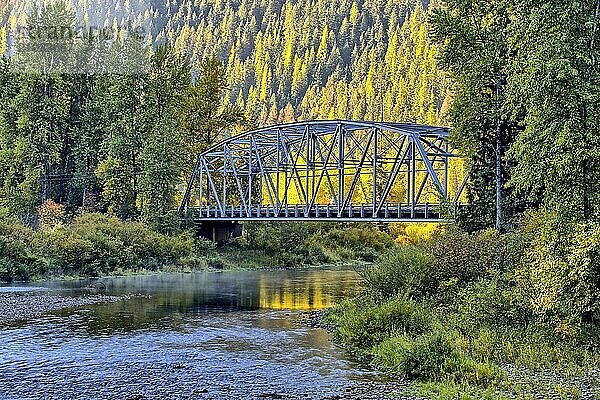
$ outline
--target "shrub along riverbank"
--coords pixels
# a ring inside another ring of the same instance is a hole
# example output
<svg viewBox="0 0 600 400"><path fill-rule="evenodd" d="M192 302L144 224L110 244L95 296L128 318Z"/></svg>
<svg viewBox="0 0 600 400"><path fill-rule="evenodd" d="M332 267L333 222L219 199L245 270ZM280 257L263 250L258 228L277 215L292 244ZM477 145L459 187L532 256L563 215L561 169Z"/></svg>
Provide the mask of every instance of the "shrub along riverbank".
<svg viewBox="0 0 600 400"><path fill-rule="evenodd" d="M364 291L359 297L344 302L327 313L326 321L336 327L335 336L358 356L384 369L417 380L412 390L431 398L600 398L600 272L598 256L600 227L588 225L557 226L550 220L530 216L525 224L514 233L500 234L490 230L469 235L453 227L438 231L432 238L417 245L397 246L364 271Z"/></svg>
<svg viewBox="0 0 600 400"><path fill-rule="evenodd" d="M221 249L221 253L231 266L241 266L245 268L295 268L300 266L372 262L394 245L392 237L387 233L370 224L291 223L249 223L244 226L245 233L242 238L232 241Z"/></svg>
<svg viewBox="0 0 600 400"><path fill-rule="evenodd" d="M157 271L189 271L212 269L300 268L310 265L371 262L394 244L389 235L369 225L302 224L284 223L260 224L247 224L245 236L218 247L211 242L195 236L194 231L184 231L168 235L159 233L140 222L125 222L115 217L94 213L88 213L73 218L67 222L45 219L37 229L26 226L16 218L6 217L0 218L0 281L40 279L62 277L104 276Z"/></svg>
<svg viewBox="0 0 600 400"><path fill-rule="evenodd" d="M197 269L205 266L206 262L202 254L210 250L210 245L197 240L187 233L170 236L157 233L141 223L133 222L123 222L117 218L98 214L85 214L75 218L68 224L59 223L34 229L23 225L17 219L5 218L0 221L0 279L5 281L39 279L53 277L107 275L146 270L150 271L168 267Z"/></svg>

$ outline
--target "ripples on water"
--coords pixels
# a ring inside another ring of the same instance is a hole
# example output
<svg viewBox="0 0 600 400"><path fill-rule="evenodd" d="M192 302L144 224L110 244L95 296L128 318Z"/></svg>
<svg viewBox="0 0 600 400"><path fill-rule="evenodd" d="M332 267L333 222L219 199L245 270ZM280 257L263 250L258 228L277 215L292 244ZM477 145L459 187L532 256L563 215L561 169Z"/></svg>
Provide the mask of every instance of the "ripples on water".
<svg viewBox="0 0 600 400"><path fill-rule="evenodd" d="M140 293L144 295L123 302L99 305L51 314L24 325L4 327L0 331L0 399L233 399L278 398L324 398L337 395L371 377L371 372L360 369L332 344L326 331L297 324L294 319L299 310L321 309L354 292L357 287L357 275L351 271L278 271L274 272L243 272L183 274L107 279L108 294ZM60 283L48 284L50 291L74 295L82 283Z"/></svg>
<svg viewBox="0 0 600 400"><path fill-rule="evenodd" d="M45 287L27 286L18 287L20 286L0 286L0 293L14 293L29 292L44 291L49 290Z"/></svg>

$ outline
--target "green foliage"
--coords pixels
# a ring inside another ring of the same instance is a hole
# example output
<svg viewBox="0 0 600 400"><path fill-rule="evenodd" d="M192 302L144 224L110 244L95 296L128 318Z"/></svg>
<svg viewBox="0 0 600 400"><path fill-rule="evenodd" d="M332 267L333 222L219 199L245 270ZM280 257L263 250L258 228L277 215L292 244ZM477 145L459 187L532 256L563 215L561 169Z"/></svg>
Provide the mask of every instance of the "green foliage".
<svg viewBox="0 0 600 400"><path fill-rule="evenodd" d="M173 3L157 40L175 38L175 48L191 51L193 59L202 59L214 54L226 64L228 88L226 97L232 105L239 105L256 114L261 125L298 119L381 119L382 107L385 119L404 120L433 123L442 119L442 109L448 102L449 86L436 66L436 50L427 36L426 12L422 2L357 1L345 0L334 5L322 0L313 3L269 0L263 2L254 0L245 2L242 7L232 0L217 2L202 0L185 7Z"/></svg>
<svg viewBox="0 0 600 400"><path fill-rule="evenodd" d="M482 326L491 326L500 327L513 325L518 326L526 326L532 322L533 315L526 305L524 294L515 284L515 278L509 274L496 277L491 277L479 280L452 291L452 302L448 308L455 314L448 318L448 322L461 328L462 332L476 332Z"/></svg>
<svg viewBox="0 0 600 400"><path fill-rule="evenodd" d="M42 254L48 254L56 267L67 272L85 271L89 274L107 274L118 268L135 270L142 269L154 269L160 264L176 264L179 259L191 255L193 250L193 240L191 236L183 235L170 237L158 234L140 223L124 223L113 217L108 217L98 214L88 214L77 218L68 226L58 226L51 230L43 231L38 246Z"/></svg>
<svg viewBox="0 0 600 400"><path fill-rule="evenodd" d="M563 218L553 215L544 215L544 220L536 221L529 229L535 229L537 235L527 253L526 261L523 266L523 277L522 286L532 288L526 291L532 311L548 320L555 325L556 330L568 336L575 334L582 323L600 322L600 301L597 293L600 288L600 226L595 223L565 223Z"/></svg>
<svg viewBox="0 0 600 400"><path fill-rule="evenodd" d="M227 72L225 66L213 54L207 54L198 65L199 75L193 82L186 95L179 104L179 108L184 126L185 136L186 153L189 157L186 161L191 165L195 162L194 155L199 153L223 139L226 128L229 128L241 123L247 123L243 109L238 105L224 104L222 98L229 88L227 84Z"/></svg>
<svg viewBox="0 0 600 400"><path fill-rule="evenodd" d="M45 272L45 264L43 260L38 258L32 254L26 243L20 240L6 236L0 236L0 281L24 280L28 280L35 276Z"/></svg>
<svg viewBox="0 0 600 400"><path fill-rule="evenodd" d="M600 78L598 64L600 57L599 23L600 19L600 10L596 1L569 2L557 1L546 1L539 3L527 0L514 1L514 11L518 18L514 18L511 29L513 33L509 42L513 56L508 72L511 76L509 96L512 113L522 115L521 122L525 128L511 148L510 155L515 166L512 182L517 188L544 204L546 208L558 214L566 221L598 220L600 216L600 154L598 150L600 141Z"/></svg>
<svg viewBox="0 0 600 400"><path fill-rule="evenodd" d="M155 46L167 44L188 55L195 72L202 71L210 59L220 60L223 64L219 68L227 78L220 80L227 106L218 111L211 105L204 107L202 103L214 103L216 90L206 97L202 91L189 97L184 108L191 104L190 122L183 125L193 139L201 136L204 145L221 136L223 120L243 109L256 116L261 125L298 119L335 118L379 120L383 111L385 119L433 123L442 121L451 98L449 82L437 66L436 51L427 34L427 1L345 0L333 4L325 0L309 1L252 0L241 3L236 0L215 1L203 0L188 2L157 1L140 6L135 2L122 3L117 11L109 4L68 0L68 4L81 16L88 14L102 17L98 23L110 26L123 15L129 15L134 23L153 27L150 39ZM25 6L29 1L20 1L5 14L0 8L0 50L2 46L2 29L9 15L20 21L25 17ZM198 144L194 139L189 144Z"/></svg>
<svg viewBox="0 0 600 400"><path fill-rule="evenodd" d="M106 211L123 219L142 219L156 229L165 232L175 232L171 212L179 200L178 184L183 183L198 151L212 143L223 131L245 121L240 108L227 105L224 99L226 70L218 60L211 56L197 69L191 65L188 54L169 45L150 48L131 35L108 46L106 54L96 54L89 60L77 60L78 55L87 54L89 43L68 39L61 40L61 50L48 59L47 54L33 50L27 41L18 40L11 44L13 56L0 61L0 156L0 204L27 223L36 225L36 208L49 199L63 206L67 215L71 216L80 211ZM77 7L90 4L72 6L66 2L60 1L42 5L23 17L32 29L42 26L73 27ZM126 65L95 75L98 58L110 63L111 58L140 64L130 71ZM18 7L13 12L20 13L22 8ZM206 132L213 138L203 137Z"/></svg>
<svg viewBox="0 0 600 400"><path fill-rule="evenodd" d="M388 234L372 226L343 226L338 224L308 223L249 223L244 225L245 237L245 243L238 242L235 244L248 252L259 251L265 253L273 258L274 266L293 267L309 264L318 265L329 263L356 261L364 261L371 262L387 249L393 247L393 241Z"/></svg>
<svg viewBox="0 0 600 400"><path fill-rule="evenodd" d="M432 273L434 269L434 259L417 248L409 246L403 247L398 246L381 256L374 265L360 271L362 277L365 281L369 291L380 297L385 299L399 295L406 296L410 298L419 297L428 292L435 290L432 280Z"/></svg>
<svg viewBox="0 0 600 400"><path fill-rule="evenodd" d="M598 151L600 132L597 122L600 112L600 88L597 64L600 54L599 28L600 13L597 2L566 3L562 1L537 2L528 0L467 1L448 0L432 14L433 37L441 46L442 67L450 72L455 85L455 97L449 113L449 120L454 129L454 144L471 159L472 173L469 189L469 206L460 211L462 225L473 231L490 225L493 215L496 174L493 166L498 157L494 150L500 149L502 173L503 210L508 218L505 223L513 223L510 217L528 207L542 205L552 213L556 213L566 221L586 221L598 219L600 207L599 189L600 155Z"/></svg>
<svg viewBox="0 0 600 400"><path fill-rule="evenodd" d="M111 274L120 271L156 270L163 266L185 267L187 269L203 268L206 264L204 258L214 253L214 246L185 233L174 236L163 235L152 230L142 223L124 222L116 218L100 214L85 214L76 218L68 225L59 224L35 231L25 227L17 221L4 220L0 225L0 257L2 261L1 280L26 279L53 276L76 275L90 276Z"/></svg>
<svg viewBox="0 0 600 400"><path fill-rule="evenodd" d="M572 387L561 386L561 378L550 382L535 378L518 378L506 373L505 368L541 370L562 374L565 369L584 379L589 368L598 364L596 352L598 346L597 293L600 288L597 263L598 228L589 224L562 226L549 223L548 215L530 214L524 226L514 233L500 234L492 230L470 234L451 226L437 232L430 240L419 245L394 248L379 258L376 264L365 269L364 291L360 297L344 302L327 313L326 320L334 326L336 339L383 368L420 381L417 387L421 394L438 398L490 398L522 396L540 393L551 396L561 393L571 393ZM553 370L559 364L562 371Z"/></svg>
<svg viewBox="0 0 600 400"><path fill-rule="evenodd" d="M23 280L27 280L34 276L45 272L46 266L44 260L32 253L30 244L33 239L34 234L33 230L23 225L17 220L11 217L1 216L0 219L0 281Z"/></svg>
<svg viewBox="0 0 600 400"><path fill-rule="evenodd" d="M345 249L353 253L356 258L371 262L375 260L380 254L393 246L393 240L388 234L373 226L364 226L336 227L319 235L314 235L310 242L311 246L317 248L321 248L325 254L332 251L341 251Z"/></svg>
<svg viewBox="0 0 600 400"><path fill-rule="evenodd" d="M441 47L440 56L442 67L450 73L454 84L454 100L450 108L448 119L453 128L452 142L471 163L471 180L468 190L469 205L462 209L459 216L462 226L471 231L494 226L497 189L503 195L502 210L505 215L502 223L511 222L518 199L513 196L512 189L505 185L510 176L510 165L504 158L504 154L510 147L518 130L517 124L508 117L504 109L505 99L503 92L506 82L506 68L510 60L511 54L507 43L510 33L510 0L475 0L446 0L441 7L434 9L431 16L432 36ZM500 166L500 175L495 169Z"/></svg>
<svg viewBox="0 0 600 400"><path fill-rule="evenodd" d="M428 242L423 245L424 250L435 258L435 270L433 274L433 282L435 286L454 280L458 283L472 282L486 276L490 277L498 276L504 272L513 268L520 263L524 251L528 244L528 239L523 232L504 235L499 234L493 230L487 230L476 233L468 233L459 229L455 226L449 225L446 230L437 232Z"/></svg>
<svg viewBox="0 0 600 400"><path fill-rule="evenodd" d="M463 381L471 384L486 385L496 383L502 379L504 375L498 366L490 363L477 363L458 348L447 335L439 331L431 333L425 334L414 339L407 336L395 336L374 347L373 352L377 362L387 367L392 367L394 371L409 377L427 381L442 381L446 380L457 382Z"/></svg>
<svg viewBox="0 0 600 400"><path fill-rule="evenodd" d="M344 302L334 308L326 317L327 321L335 324L336 328L335 334L337 339L357 350L364 352L395 334L419 335L431 328L431 319L426 311L419 303L403 298L397 297L382 303L372 303L367 299L360 300L355 302L349 301Z"/></svg>

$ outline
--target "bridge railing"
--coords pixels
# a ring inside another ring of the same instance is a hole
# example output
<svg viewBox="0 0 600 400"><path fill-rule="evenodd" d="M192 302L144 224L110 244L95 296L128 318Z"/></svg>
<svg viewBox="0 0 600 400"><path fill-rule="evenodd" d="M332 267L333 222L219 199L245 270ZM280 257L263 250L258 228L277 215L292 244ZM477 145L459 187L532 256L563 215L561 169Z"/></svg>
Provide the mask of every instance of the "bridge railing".
<svg viewBox="0 0 600 400"><path fill-rule="evenodd" d="M187 210L186 218L195 222L212 221L248 221L252 220L287 221L295 220L320 221L366 221L375 222L380 221L397 222L419 221L438 222L443 220L448 211L448 205L437 203L429 203L415 206L404 203L387 203L379 210L374 209L373 204L351 204L340 210L335 204L315 205L309 209L300 204L277 207L266 205L258 205L248 209L241 206L230 205L224 209L210 205L191 207Z"/></svg>

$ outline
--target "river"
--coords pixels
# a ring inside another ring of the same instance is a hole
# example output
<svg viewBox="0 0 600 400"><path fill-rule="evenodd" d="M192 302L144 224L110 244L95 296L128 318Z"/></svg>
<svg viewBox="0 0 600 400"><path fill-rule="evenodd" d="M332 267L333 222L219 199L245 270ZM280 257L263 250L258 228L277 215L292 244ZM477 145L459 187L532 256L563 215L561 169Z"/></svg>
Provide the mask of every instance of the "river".
<svg viewBox="0 0 600 400"><path fill-rule="evenodd" d="M26 322L13 323L0 328L0 399L273 399L305 399L380 398L392 388L378 373L355 362L341 349L333 344L331 336L324 330L302 322L303 311L323 309L357 292L360 278L352 270L322 269L301 271L266 271L176 274L107 278L96 284L110 295L137 294L126 300L82 307L50 313ZM79 281L55 281L31 286L32 293L49 293L70 296L84 296L86 283ZM3 291L29 289L4 286Z"/></svg>

